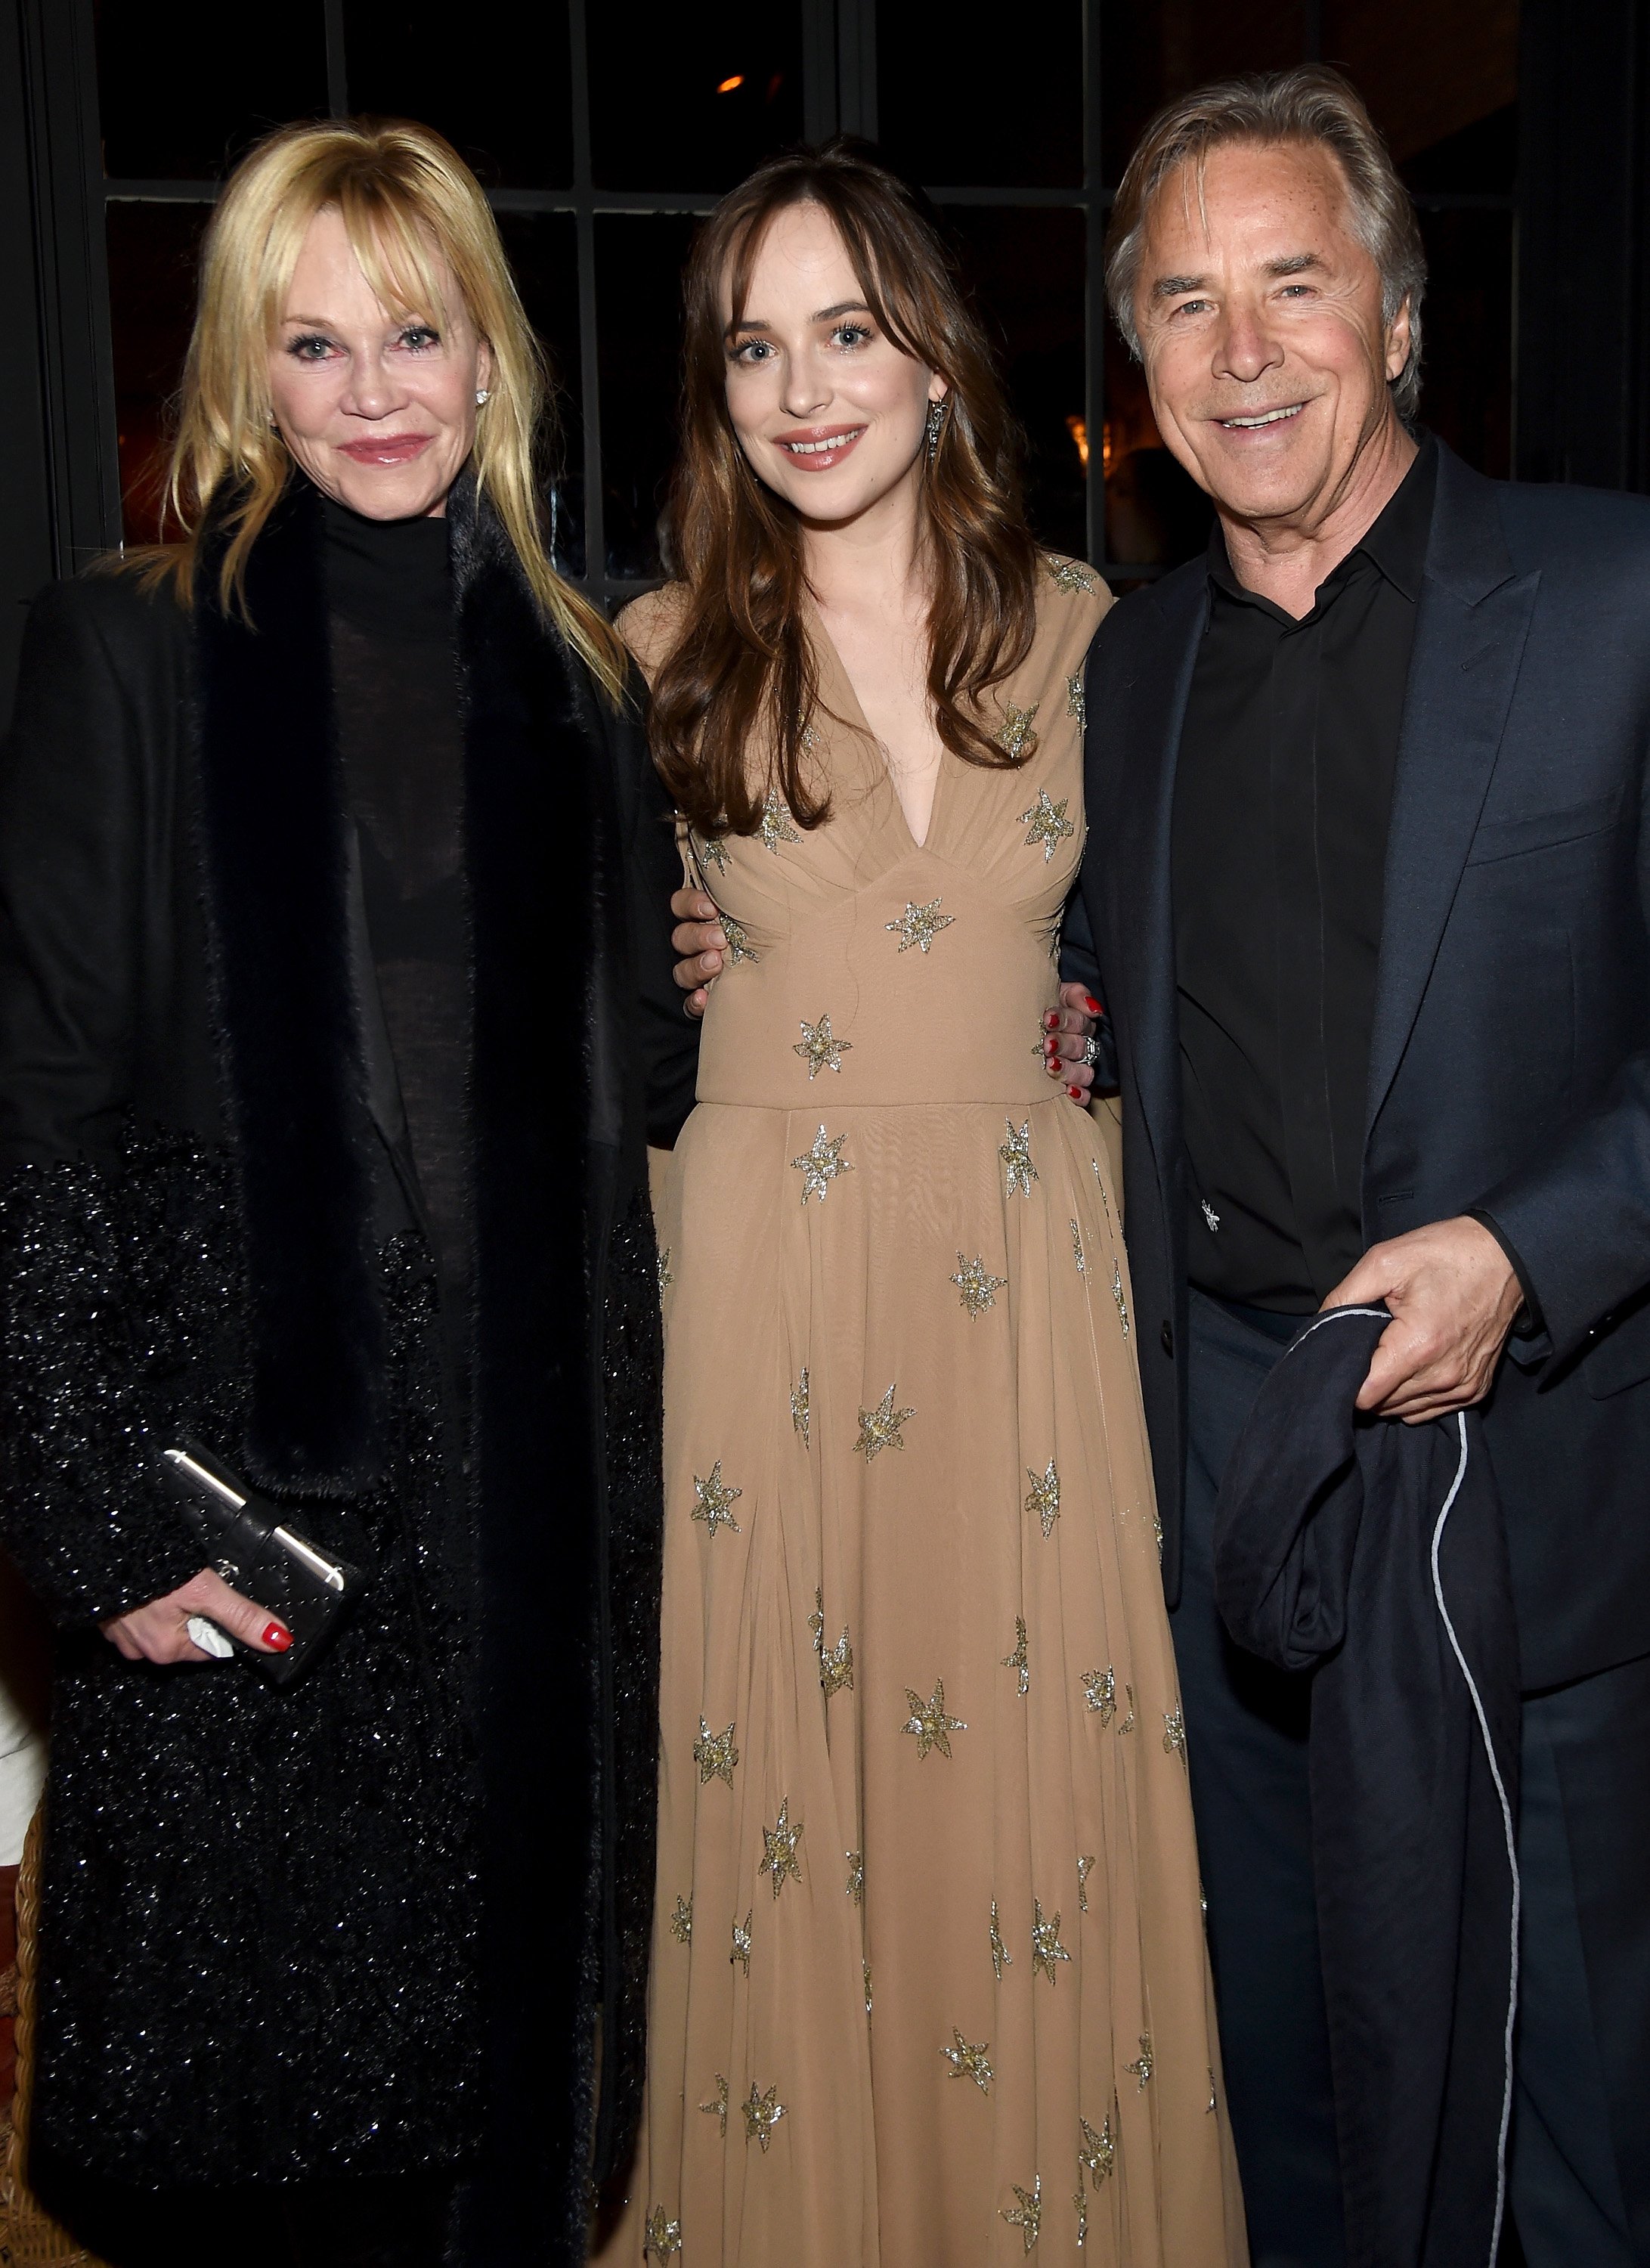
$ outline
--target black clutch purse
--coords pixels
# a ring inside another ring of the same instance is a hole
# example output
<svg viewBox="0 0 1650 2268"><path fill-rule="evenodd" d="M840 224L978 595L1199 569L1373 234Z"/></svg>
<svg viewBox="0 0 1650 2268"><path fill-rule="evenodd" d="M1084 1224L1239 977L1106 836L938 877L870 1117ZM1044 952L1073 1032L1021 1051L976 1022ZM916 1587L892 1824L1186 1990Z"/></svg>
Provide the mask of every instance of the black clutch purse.
<svg viewBox="0 0 1650 2268"><path fill-rule="evenodd" d="M261 1674L276 1685L288 1685L304 1674L329 1643L365 1584L360 1571L311 1543L283 1523L279 1509L252 1489L193 1439L180 1435L158 1452L161 1475L201 1541L206 1561L226 1583L270 1613L291 1632L292 1644L284 1653L243 1649ZM206 1624L206 1634L217 1633L217 1624Z"/></svg>

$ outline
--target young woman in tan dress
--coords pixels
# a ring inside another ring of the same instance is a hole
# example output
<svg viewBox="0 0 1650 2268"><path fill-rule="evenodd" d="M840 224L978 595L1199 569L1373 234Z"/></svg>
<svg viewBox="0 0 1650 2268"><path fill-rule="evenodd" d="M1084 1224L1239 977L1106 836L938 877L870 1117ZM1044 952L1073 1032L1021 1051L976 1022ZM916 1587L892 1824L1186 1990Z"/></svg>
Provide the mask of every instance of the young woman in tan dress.
<svg viewBox="0 0 1650 2268"><path fill-rule="evenodd" d="M1083 657L1109 600L1086 567L1036 552L1017 513L1007 416L939 240L892 177L846 153L766 167L708 224L689 282L689 440L674 509L682 581L630 608L622 624L654 684L656 754L682 809L691 868L720 909L730 961L707 1011L696 1107L674 1152L660 1222L667 1350L662 1769L646 2111L628 2206L601 2261L752 2268L967 2268L1013 2260L1226 2268L1245 2256L1208 1984L1181 1710L1165 1612L1115 1169L1098 1124L1048 1079L1041 1034L1057 999L1057 924L1082 851Z"/></svg>

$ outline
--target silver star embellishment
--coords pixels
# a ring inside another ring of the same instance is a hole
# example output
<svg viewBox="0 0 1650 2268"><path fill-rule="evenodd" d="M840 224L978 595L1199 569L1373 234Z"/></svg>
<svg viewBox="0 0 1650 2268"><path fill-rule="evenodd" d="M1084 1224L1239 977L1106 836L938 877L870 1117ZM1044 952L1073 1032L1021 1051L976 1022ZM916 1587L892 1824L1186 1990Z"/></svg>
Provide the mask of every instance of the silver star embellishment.
<svg viewBox="0 0 1650 2268"><path fill-rule="evenodd" d="M1052 1528L1060 1511L1060 1483L1055 1461L1050 1459L1042 1476L1032 1469L1026 1469L1033 1488L1025 1501L1025 1510L1039 1517L1044 1539L1051 1535Z"/></svg>
<svg viewBox="0 0 1650 2268"><path fill-rule="evenodd" d="M1091 571L1083 563L1069 559L1057 559L1050 557L1045 562L1051 581L1063 592L1069 594L1080 592L1092 593L1098 588L1097 581Z"/></svg>
<svg viewBox="0 0 1650 2268"><path fill-rule="evenodd" d="M786 1876L802 1882L796 1848L805 1830L801 1822L793 1826L788 1820L788 1797L782 1801L775 1829L762 1828L765 1852L758 1872L771 1876L773 1895L777 1901Z"/></svg>
<svg viewBox="0 0 1650 2268"><path fill-rule="evenodd" d="M845 1854L849 1869L846 1885L846 1894L854 1904L863 1905L864 1897L865 1873L863 1852L850 1850Z"/></svg>
<svg viewBox="0 0 1650 2268"><path fill-rule="evenodd" d="M1086 1913L1088 1910L1088 1902L1086 1891L1086 1881L1096 1863L1094 1856L1079 1856L1077 1862L1078 1867L1079 1896L1079 1912Z"/></svg>
<svg viewBox="0 0 1650 2268"><path fill-rule="evenodd" d="M821 1069L840 1074L842 1055L852 1050L853 1043L833 1036L829 1013L824 1013L814 1026L799 1019L799 1027L803 1035L802 1042L794 1045L792 1051L807 1063L810 1085Z"/></svg>
<svg viewBox="0 0 1650 2268"><path fill-rule="evenodd" d="M686 1945L690 1942L692 1926L692 1901L678 1896L674 1911L670 1918L669 1926L673 1936L679 1943Z"/></svg>
<svg viewBox="0 0 1650 2268"><path fill-rule="evenodd" d="M702 1785L708 1786L713 1778L720 1778L731 1788L740 1753L733 1741L735 1727L731 1723L723 1733L712 1735L703 1715L700 1719L700 1732L693 1749L694 1759L698 1767Z"/></svg>
<svg viewBox="0 0 1650 2268"><path fill-rule="evenodd" d="M941 2047L940 2053L952 2067L950 2076L971 2078L983 2093L989 2093L994 2072L989 2058L989 2042L972 2043L966 2040L961 2029L954 2027L954 2047Z"/></svg>
<svg viewBox="0 0 1650 2268"><path fill-rule="evenodd" d="M821 1643L820 1653L821 1689L828 1701L842 1690L852 1690L854 1685L853 1658L848 1629L844 1628L842 1637L834 1647L825 1648Z"/></svg>
<svg viewBox="0 0 1650 2268"><path fill-rule="evenodd" d="M1136 2060L1125 2066L1125 2070L1138 2080L1138 2090L1143 2092L1153 2074L1153 2055L1152 2040L1150 2035L1143 2035L1139 2036L1140 2055Z"/></svg>
<svg viewBox="0 0 1650 2268"><path fill-rule="evenodd" d="M874 1410L859 1410L860 1435L853 1447L865 1454L868 1464L886 1447L903 1449L902 1426L917 1414L913 1409L895 1409L895 1385L891 1385Z"/></svg>
<svg viewBox="0 0 1650 2268"><path fill-rule="evenodd" d="M1087 1709L1100 1715L1102 1727L1109 1725L1116 1712L1116 1683L1114 1667L1109 1666L1081 1674Z"/></svg>
<svg viewBox="0 0 1650 2268"><path fill-rule="evenodd" d="M811 1448L810 1428L809 1374L806 1365L797 1383L791 1390L790 1402L794 1432L802 1436L805 1450Z"/></svg>
<svg viewBox="0 0 1650 2268"><path fill-rule="evenodd" d="M1035 701L1028 709L1022 710L1011 702L1006 703L1004 727L997 736L998 743L1013 762L1019 762L1029 757L1037 746L1039 737L1035 729L1034 721L1041 704Z"/></svg>
<svg viewBox="0 0 1650 2268"><path fill-rule="evenodd" d="M758 832L763 847L777 856L780 842L797 843L800 838L790 821L788 812L775 791L770 791L765 801Z"/></svg>
<svg viewBox="0 0 1650 2268"><path fill-rule="evenodd" d="M829 1138L822 1123L808 1150L791 1161L792 1167L801 1172L805 1179L801 1203L806 1205L810 1195L822 1200L831 1182L839 1175L851 1170L853 1165L842 1155L847 1135Z"/></svg>
<svg viewBox="0 0 1650 2268"><path fill-rule="evenodd" d="M1160 1510L1154 1506L1152 1521L1153 1532L1160 1561L1161 1563L1164 1547L1164 1535Z"/></svg>
<svg viewBox="0 0 1650 2268"><path fill-rule="evenodd" d="M1171 1711L1164 1712L1163 1748L1166 1753L1180 1755L1184 1759L1186 1752L1186 1734L1182 1709L1179 1705Z"/></svg>
<svg viewBox="0 0 1650 2268"><path fill-rule="evenodd" d="M1012 2184L1018 2203L1016 2207L1002 2209L1002 2216L1010 2226L1018 2227L1023 2231L1023 2251L1028 2255L1038 2242L1042 2211L1040 2175L1034 2176L1034 2190L1029 2193L1017 2184Z"/></svg>
<svg viewBox="0 0 1650 2268"><path fill-rule="evenodd" d="M867 1961L862 1961L862 1974L865 2011L868 2020L873 2016L873 1982L871 1963Z"/></svg>
<svg viewBox="0 0 1650 2268"><path fill-rule="evenodd" d="M1119 1263L1115 1258L1112 1294L1119 1314L1122 1334L1125 1340L1129 1335L1130 1327L1128 1309L1121 1276Z"/></svg>
<svg viewBox="0 0 1650 2268"><path fill-rule="evenodd" d="M1030 1196L1031 1183L1040 1177L1031 1158L1028 1120L1017 1130L1011 1121L1005 1121L1007 1139L998 1146L998 1154L1005 1170L1005 1197L1009 1197L1017 1193Z"/></svg>
<svg viewBox="0 0 1650 2268"><path fill-rule="evenodd" d="M712 2100L701 2103L698 2107L701 2113L718 2116L720 2138L726 2139L729 2094L727 2080L721 2074L716 2074L716 2094Z"/></svg>
<svg viewBox="0 0 1650 2268"><path fill-rule="evenodd" d="M1117 1727L1118 1736L1132 1732L1136 1723L1132 1685L1125 1683L1125 1696L1128 1705L1126 1713Z"/></svg>
<svg viewBox="0 0 1650 2268"><path fill-rule="evenodd" d="M808 1626L816 1654L822 1657L824 1623L822 1588L816 1587L814 1611L808 1617Z"/></svg>
<svg viewBox="0 0 1650 2268"><path fill-rule="evenodd" d="M672 1287L674 1280L670 1269L671 1248L665 1248L659 1252L658 1263L658 1281L660 1298Z"/></svg>
<svg viewBox="0 0 1650 2268"><path fill-rule="evenodd" d="M994 1306L996 1291L1005 1287L1007 1279L997 1278L987 1271L981 1256L969 1262L957 1251L958 1270L949 1280L959 1287L961 1304L972 1320Z"/></svg>
<svg viewBox="0 0 1650 2268"><path fill-rule="evenodd" d="M1059 843L1074 836L1075 828L1066 816L1070 799L1063 799L1056 805L1046 790L1040 791L1036 802L1020 815L1019 823L1029 827L1024 842L1027 847L1041 843L1046 865L1051 859Z"/></svg>
<svg viewBox="0 0 1650 2268"><path fill-rule="evenodd" d="M1206 1197L1200 1200L1200 1208L1211 1233L1218 1233L1220 1226L1221 1218Z"/></svg>
<svg viewBox="0 0 1650 2268"><path fill-rule="evenodd" d="M1070 1222L1071 1237L1076 1270L1079 1275L1086 1273L1086 1263L1079 1224L1074 1219Z"/></svg>
<svg viewBox="0 0 1650 2268"><path fill-rule="evenodd" d="M706 836L698 838L696 846L702 870L712 867L726 873L730 865L729 855L723 841L718 837Z"/></svg>
<svg viewBox="0 0 1650 2268"><path fill-rule="evenodd" d="M714 1463L711 1476L707 1479L693 1478L697 1502L690 1518L706 1525L712 1538L719 1527L725 1526L741 1533L740 1523L732 1515L731 1506L742 1496L742 1490L724 1484L721 1475L721 1462L718 1458Z"/></svg>
<svg viewBox="0 0 1650 2268"><path fill-rule="evenodd" d="M1115 2141L1112 2132L1111 2116L1109 2112L1098 2132L1085 2119L1079 2117L1081 2140L1079 2154L1079 2169L1086 2171L1096 2183L1111 2176L1115 2167Z"/></svg>
<svg viewBox="0 0 1650 2268"><path fill-rule="evenodd" d="M777 2085L760 2094L754 2080L749 2095L742 2106L748 2146L752 2139L757 2140L765 2156L770 2146L774 2127L785 2113L785 2107L777 2100Z"/></svg>
<svg viewBox="0 0 1650 2268"><path fill-rule="evenodd" d="M718 920L726 939L731 964L736 965L741 961L758 962L762 957L748 943L748 932L744 925L718 910Z"/></svg>
<svg viewBox="0 0 1650 2268"><path fill-rule="evenodd" d="M1028 1631L1024 1618L1016 1616L1017 1638L1015 1647L1009 1656L1002 1658L1001 1665L1015 1668L1018 1674L1018 1694L1022 1698L1028 1693L1029 1681Z"/></svg>
<svg viewBox="0 0 1650 2268"><path fill-rule="evenodd" d="M1210 2090L1206 2106L1206 2113L1212 2114L1218 2110L1218 2102L1215 2075L1212 2067L1207 2067L1210 2087Z"/></svg>
<svg viewBox="0 0 1650 2268"><path fill-rule="evenodd" d="M735 1918L732 1926L732 1950L730 1954L730 1965L740 1962L748 1979L749 1975L752 1947L752 1912L748 1911L742 1926Z"/></svg>
<svg viewBox="0 0 1650 2268"><path fill-rule="evenodd" d="M681 2225L680 2221L668 2219L662 2205L652 2209L645 2225L644 2258L650 2255L659 2261L681 2251Z"/></svg>
<svg viewBox="0 0 1650 2268"><path fill-rule="evenodd" d="M902 954L916 946L925 957L932 943L939 932L954 924L955 917L941 915L938 910L942 900L939 896L921 906L908 901L904 915L885 925L887 931L898 934L900 940L898 950Z"/></svg>
<svg viewBox="0 0 1650 2268"><path fill-rule="evenodd" d="M1086 729L1086 695L1083 675L1079 673L1067 678L1067 716L1077 720L1080 733Z"/></svg>
<svg viewBox="0 0 1650 2268"><path fill-rule="evenodd" d="M1057 1979L1057 1963L1070 1961L1071 1955L1060 1942L1058 1935L1062 1917L1057 1911L1051 1920L1045 1920L1040 1901L1034 1901L1034 1924L1032 1932L1034 1981L1039 1972L1045 1974L1052 1985Z"/></svg>
<svg viewBox="0 0 1650 2268"><path fill-rule="evenodd" d="M935 1747L948 1759L952 1756L949 1733L967 1728L966 1721L950 1718L946 1711L943 1680L937 1680L932 1694L926 1701L911 1689L906 1689L910 1714L902 1730L917 1738L919 1762Z"/></svg>
<svg viewBox="0 0 1650 2268"><path fill-rule="evenodd" d="M1004 1969L1012 1964L1012 1958L1000 1934L998 1901L992 1900L991 1906L991 1919L990 1940L992 1965L997 1981L1001 1982Z"/></svg>

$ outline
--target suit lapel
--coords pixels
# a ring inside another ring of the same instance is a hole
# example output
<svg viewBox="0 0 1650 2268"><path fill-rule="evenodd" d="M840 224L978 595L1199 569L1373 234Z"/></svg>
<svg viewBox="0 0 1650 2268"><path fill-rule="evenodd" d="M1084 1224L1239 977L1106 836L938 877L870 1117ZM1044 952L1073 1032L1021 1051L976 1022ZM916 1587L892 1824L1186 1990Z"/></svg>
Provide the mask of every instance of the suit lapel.
<svg viewBox="0 0 1650 2268"><path fill-rule="evenodd" d="M1539 585L1538 573L1515 578L1497 512L1494 488L1440 448L1437 498L1418 610L1399 750L1387 857L1383 922L1372 1037L1367 1126L1373 1128L1397 1071L1427 984L1496 762Z"/></svg>

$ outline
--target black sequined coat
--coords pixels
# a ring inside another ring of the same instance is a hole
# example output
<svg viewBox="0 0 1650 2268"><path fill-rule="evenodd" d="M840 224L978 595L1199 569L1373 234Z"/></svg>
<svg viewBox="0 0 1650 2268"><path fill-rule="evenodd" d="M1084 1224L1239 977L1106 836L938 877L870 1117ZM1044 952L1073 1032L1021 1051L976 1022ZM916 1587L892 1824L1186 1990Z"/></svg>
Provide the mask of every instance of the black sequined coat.
<svg viewBox="0 0 1650 2268"><path fill-rule="evenodd" d="M45 2185L227 2183L458 2167L467 2181L456 2257L490 2267L581 2258L590 2178L619 2161L638 2103L652 1865L659 1517L657 1263L646 1204L645 1131L666 1139L690 1101L691 1042L669 994L667 898L678 873L669 827L634 716L613 714L539 615L497 523L461 486L450 520L466 765L466 858L475 1014L468 1095L475 1242L468 1432L446 1386L441 1321L372 968L335 744L317 500L297 485L254 547L246 622L220 610L204 570L192 615L122 573L54 587L35 604L0 786L0 1531L60 1630L48 1814L34 2155ZM186 1581L201 1555L154 1476L146 1434L187 1425L292 1510L292 1525L370 1571L371 1590L334 1652L289 1691L270 1688L244 1660L195 1669L127 1664L96 1624Z"/></svg>

